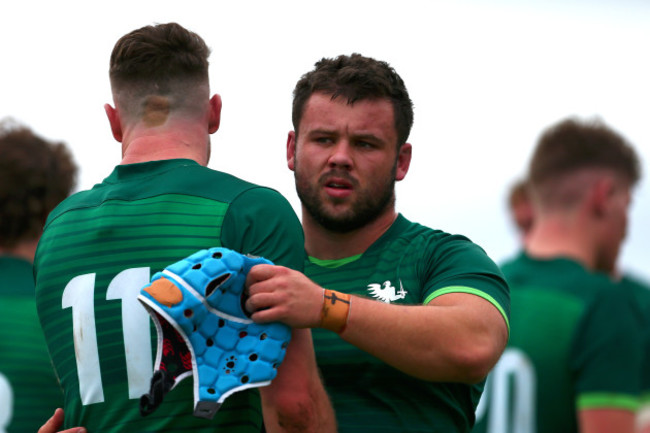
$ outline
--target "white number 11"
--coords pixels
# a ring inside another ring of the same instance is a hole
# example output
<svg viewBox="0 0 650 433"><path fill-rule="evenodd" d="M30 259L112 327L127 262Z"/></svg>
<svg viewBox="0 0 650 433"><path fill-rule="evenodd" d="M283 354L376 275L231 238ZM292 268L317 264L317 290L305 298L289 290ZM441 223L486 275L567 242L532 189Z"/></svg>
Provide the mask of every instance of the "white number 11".
<svg viewBox="0 0 650 433"><path fill-rule="evenodd" d="M111 281L107 289L106 300L121 300L122 324L129 394L130 399L138 398L149 390L149 383L153 366L151 344L151 333L149 325L150 316L137 299L140 289L150 281L150 268L145 267L123 270ZM84 405L103 402L104 398L100 367L95 320L94 301L95 273L76 276L65 287L62 298L62 308L72 308L74 344L81 399Z"/></svg>
<svg viewBox="0 0 650 433"><path fill-rule="evenodd" d="M6 377L0 372L0 433L6 433L8 426L12 419L13 407L13 394L12 390L11 385Z"/></svg>

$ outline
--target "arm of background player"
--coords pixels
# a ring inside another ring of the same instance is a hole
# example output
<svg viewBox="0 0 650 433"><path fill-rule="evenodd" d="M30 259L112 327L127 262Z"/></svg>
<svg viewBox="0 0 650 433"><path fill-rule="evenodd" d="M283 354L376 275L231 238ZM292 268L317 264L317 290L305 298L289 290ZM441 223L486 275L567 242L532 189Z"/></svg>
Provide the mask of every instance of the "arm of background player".
<svg viewBox="0 0 650 433"><path fill-rule="evenodd" d="M55 412L51 418L38 430L38 433L87 433L86 429L82 427L76 427L66 430L58 432L58 430L62 425L64 421L64 413L62 409L58 408L55 411Z"/></svg>
<svg viewBox="0 0 650 433"><path fill-rule="evenodd" d="M614 289L602 291L596 300L591 305L589 314L581 325L581 332L574 338L575 344L574 367L576 371L576 409L580 433L604 433L608 432L631 433L636 432L637 411L640 400L642 371L646 368L644 363L645 347L643 320L634 298L628 298L629 292Z"/></svg>
<svg viewBox="0 0 650 433"><path fill-rule="evenodd" d="M640 408L637 412L636 423L636 428L638 433L650 433L650 403L644 401Z"/></svg>
<svg viewBox="0 0 650 433"><path fill-rule="evenodd" d="M622 433L631 433L635 432L635 426L636 416L635 411L618 409L586 409L578 411L579 433L609 433L613 432Z"/></svg>
<svg viewBox="0 0 650 433"><path fill-rule="evenodd" d="M294 329L292 333L292 339L287 349L285 358L278 370L278 374L269 386L260 388L266 430L270 433L282 432L311 433L336 433L336 421L333 409L318 373L310 330L306 329Z"/></svg>
<svg viewBox="0 0 650 433"><path fill-rule="evenodd" d="M499 358L506 344L508 336L508 327L502 314L494 305L482 297L466 293L449 293L435 298L426 305L394 305L359 297L352 297L347 325L340 336L348 342L406 373L424 380L475 383L483 379ZM246 304L247 310L253 312L252 319L257 322L279 321L298 328L319 327L324 289L300 273L280 266L259 265L252 268L247 280L250 296Z"/></svg>

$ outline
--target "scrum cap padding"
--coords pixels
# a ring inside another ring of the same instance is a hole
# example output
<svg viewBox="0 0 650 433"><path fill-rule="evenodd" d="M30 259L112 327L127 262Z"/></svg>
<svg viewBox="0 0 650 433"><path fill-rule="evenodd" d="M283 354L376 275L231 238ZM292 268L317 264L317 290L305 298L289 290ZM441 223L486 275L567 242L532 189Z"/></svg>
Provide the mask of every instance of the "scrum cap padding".
<svg viewBox="0 0 650 433"><path fill-rule="evenodd" d="M149 284L141 289L138 298L150 314L156 326L158 339L157 351L150 391L141 397L140 409L143 416L152 413L160 404L165 394L187 377L192 376L194 383L194 416L211 419L228 396L244 389L268 385L277 373L277 368L283 360L291 334L290 328L282 323L255 324L246 314L243 306L246 275L255 264L273 264L264 258L247 256L225 248L213 248L197 252L155 274Z"/></svg>

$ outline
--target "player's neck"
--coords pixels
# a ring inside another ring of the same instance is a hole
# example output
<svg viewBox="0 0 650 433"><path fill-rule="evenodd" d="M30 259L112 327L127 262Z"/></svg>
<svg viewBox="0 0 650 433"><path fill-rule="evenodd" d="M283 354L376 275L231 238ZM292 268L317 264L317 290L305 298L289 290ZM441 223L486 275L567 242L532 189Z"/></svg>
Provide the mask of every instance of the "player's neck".
<svg viewBox="0 0 650 433"><path fill-rule="evenodd" d="M305 247L306 251L309 256L324 260L330 260L351 257L363 253L380 237L388 230L397 217L397 213L392 209L370 223L358 229L344 233L332 231L325 228L312 219L303 208L303 227L305 235Z"/></svg>
<svg viewBox="0 0 650 433"><path fill-rule="evenodd" d="M127 137L123 140L122 147L123 158L120 164L130 164L160 160L177 159L191 159L204 166L208 164L209 150L209 139L206 133L199 133L189 130L173 130L161 131L154 133L145 133L140 131Z"/></svg>
<svg viewBox="0 0 650 433"><path fill-rule="evenodd" d="M38 242L38 239L30 241L24 241L20 243L14 247L10 248L0 248L0 255L16 257L21 258L31 263L33 262Z"/></svg>
<svg viewBox="0 0 650 433"><path fill-rule="evenodd" d="M560 257L570 258L580 263L588 269L594 270L596 260L594 242L593 238L585 227L574 224L569 224L565 221L553 219L548 219L537 222L526 242L526 250L527 254L534 258L544 259L548 259Z"/></svg>

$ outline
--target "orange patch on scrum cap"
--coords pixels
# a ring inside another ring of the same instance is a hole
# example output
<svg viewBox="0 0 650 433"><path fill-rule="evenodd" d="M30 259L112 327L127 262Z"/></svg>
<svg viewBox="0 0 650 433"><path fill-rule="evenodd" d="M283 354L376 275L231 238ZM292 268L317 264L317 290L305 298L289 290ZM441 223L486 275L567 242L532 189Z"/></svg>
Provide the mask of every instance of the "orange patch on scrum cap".
<svg viewBox="0 0 650 433"><path fill-rule="evenodd" d="M170 307L182 301L183 297L181 290L176 287L171 281L163 277L155 281L148 287L142 290L147 292L160 303Z"/></svg>

